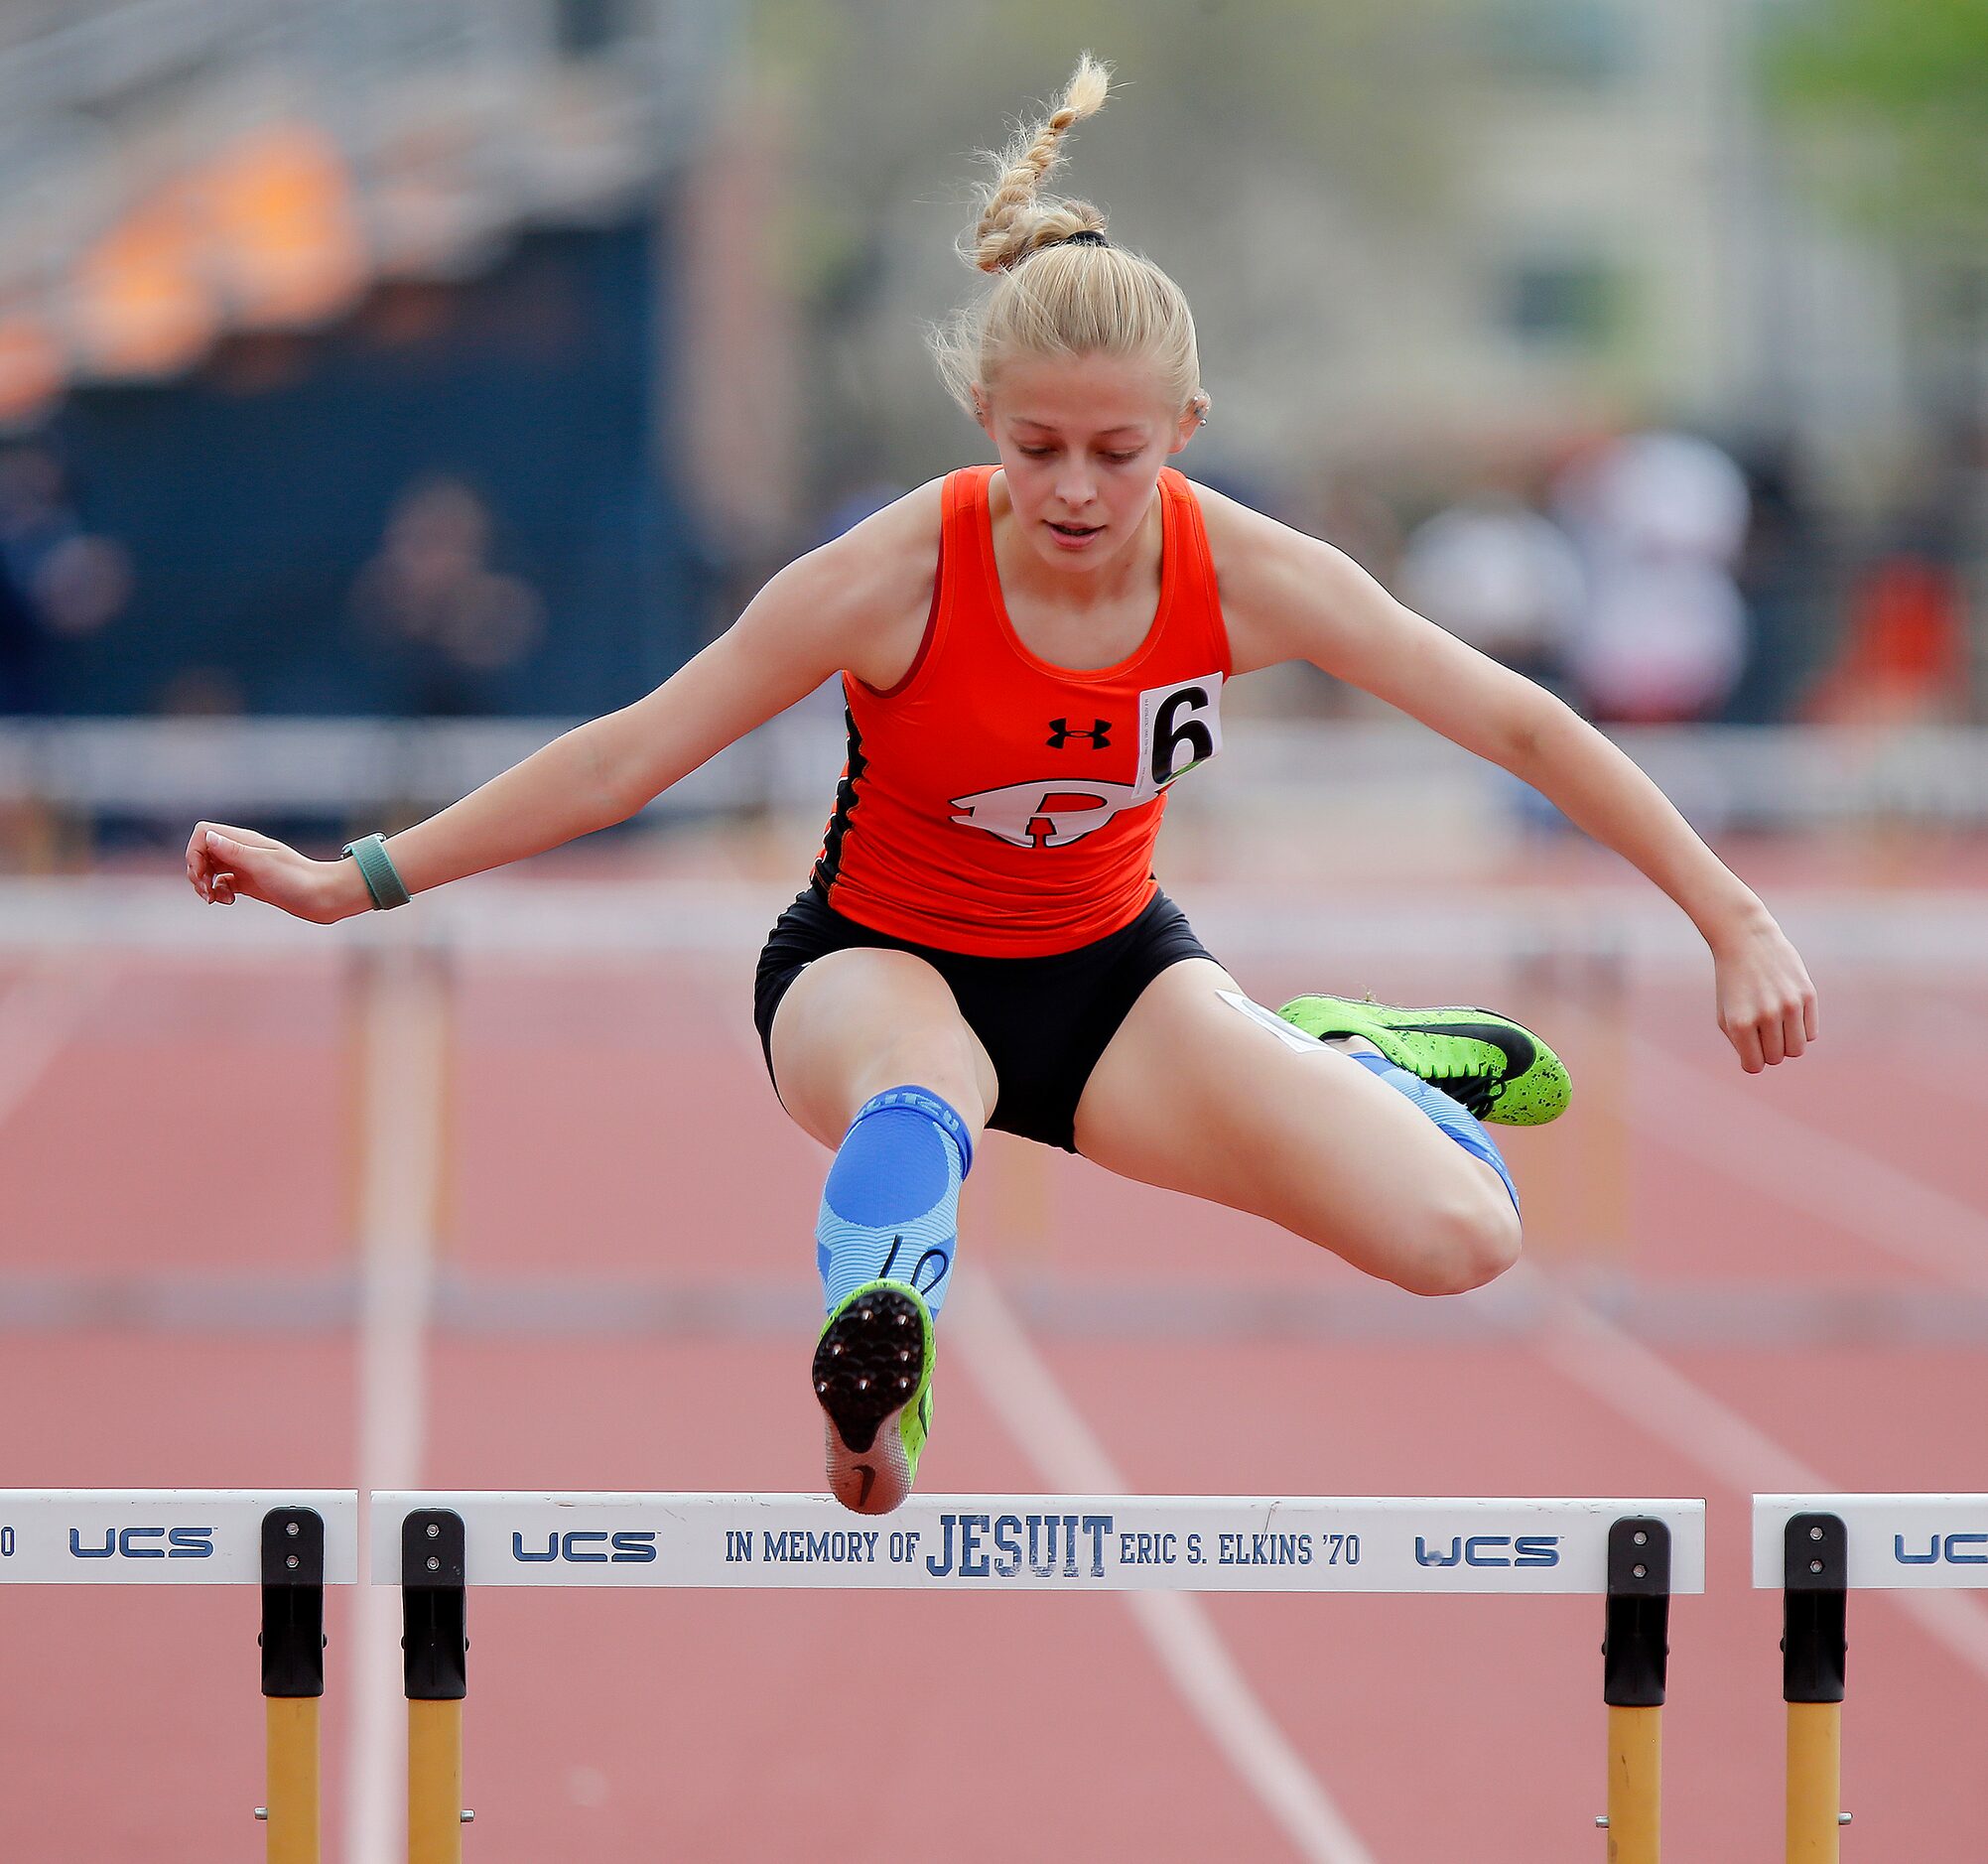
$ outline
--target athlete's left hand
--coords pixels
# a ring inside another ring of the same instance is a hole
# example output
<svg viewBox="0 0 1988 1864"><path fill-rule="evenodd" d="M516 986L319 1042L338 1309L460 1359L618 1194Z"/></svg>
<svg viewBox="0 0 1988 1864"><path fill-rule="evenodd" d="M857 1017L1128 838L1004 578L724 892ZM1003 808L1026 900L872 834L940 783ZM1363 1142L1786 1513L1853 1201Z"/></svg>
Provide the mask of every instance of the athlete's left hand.
<svg viewBox="0 0 1988 1864"><path fill-rule="evenodd" d="M1709 941L1714 959L1718 1023L1750 1075L1802 1053L1818 1034L1816 992L1796 951L1772 919L1764 915L1741 929Z"/></svg>

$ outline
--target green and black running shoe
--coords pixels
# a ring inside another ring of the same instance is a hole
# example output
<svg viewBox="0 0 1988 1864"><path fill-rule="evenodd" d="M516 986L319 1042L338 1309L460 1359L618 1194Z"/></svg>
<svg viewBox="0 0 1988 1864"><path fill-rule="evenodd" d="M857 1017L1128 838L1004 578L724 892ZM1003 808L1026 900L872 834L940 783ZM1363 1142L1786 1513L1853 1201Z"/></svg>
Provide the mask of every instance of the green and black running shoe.
<svg viewBox="0 0 1988 1864"><path fill-rule="evenodd" d="M814 1390L825 1414L827 1479L833 1495L853 1512L879 1516L897 1508L910 1493L931 1422L931 1382L936 1358L935 1333L929 1309L917 1291L902 1281L880 1280L860 1285L837 1306L825 1322L813 1359Z"/></svg>
<svg viewBox="0 0 1988 1864"><path fill-rule="evenodd" d="M1518 1126L1542 1125L1558 1117L1567 1107L1572 1089L1564 1066L1543 1041L1520 1023L1485 1009L1459 1006L1400 1007L1329 996L1301 996L1284 1004L1277 1014L1313 1037L1361 1036L1372 1042L1393 1064L1440 1089L1481 1121Z"/></svg>

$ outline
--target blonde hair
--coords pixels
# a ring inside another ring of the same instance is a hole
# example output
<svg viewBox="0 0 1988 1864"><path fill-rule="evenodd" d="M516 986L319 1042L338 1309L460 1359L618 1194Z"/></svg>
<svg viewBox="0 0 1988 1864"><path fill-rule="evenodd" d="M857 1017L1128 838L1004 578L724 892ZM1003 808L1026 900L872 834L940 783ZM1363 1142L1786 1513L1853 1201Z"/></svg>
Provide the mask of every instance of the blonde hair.
<svg viewBox="0 0 1988 1864"><path fill-rule="evenodd" d="M978 420L974 384L991 385L1002 361L1011 355L1151 357L1180 412L1202 396L1194 324L1185 296L1165 272L1138 254L1074 235L1104 235L1107 216L1092 203L1039 195L1038 190L1061 161L1063 140L1075 124L1096 113L1108 98L1112 68L1084 53L1058 103L1042 123L1022 126L1004 153L990 155L995 178L981 188L981 212L958 248L966 263L996 278L993 290L930 333L939 372L952 399Z"/></svg>

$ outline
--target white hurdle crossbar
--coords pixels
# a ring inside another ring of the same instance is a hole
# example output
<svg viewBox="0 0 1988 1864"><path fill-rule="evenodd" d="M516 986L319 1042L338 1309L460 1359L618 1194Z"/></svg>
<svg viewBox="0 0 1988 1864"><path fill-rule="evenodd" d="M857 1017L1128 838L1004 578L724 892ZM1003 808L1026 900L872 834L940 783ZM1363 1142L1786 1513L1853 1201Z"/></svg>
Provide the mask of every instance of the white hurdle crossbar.
<svg viewBox="0 0 1988 1864"><path fill-rule="evenodd" d="M475 1585L974 1591L1177 1591L1599 1594L1607 1598L1604 1698L1609 1705L1609 1841L1612 1864L1657 1864L1660 1706L1664 1697L1669 1596L1704 1590L1704 1504L1691 1500L1036 1496L924 1497L881 1519L852 1515L826 1496L520 1493L375 1492L365 1579L402 1588L408 1728L410 1864L458 1864L462 1854L462 1704L466 1695L466 1594ZM262 1677L268 1728L268 1864L318 1864L324 1587L361 1582L356 1494L330 1490L0 1490L0 1584L258 1584L262 1595Z"/></svg>
<svg viewBox="0 0 1988 1864"><path fill-rule="evenodd" d="M1754 1497L1753 1577L1755 1588L1782 1590L1784 1602L1783 1669L1786 1710L1786 1855L1791 1864L1835 1864L1840 1854L1839 1831L1851 1816L1840 1809L1841 1716L1845 1695L1847 1595L1850 1590L1988 1589L1988 1494L1773 1494Z"/></svg>
<svg viewBox="0 0 1988 1864"><path fill-rule="evenodd" d="M1988 1589L1988 1494L1872 1494L1798 1495L1775 1494L1754 1497L1753 1581L1757 1590L1785 1588L1789 1523L1801 1516L1827 1516L1842 1524L1840 1575L1833 1585L1848 1590ZM1834 1540L1833 1531L1825 1529L1813 1541Z"/></svg>
<svg viewBox="0 0 1988 1864"><path fill-rule="evenodd" d="M358 1578L357 1494L353 1491L307 1490L142 1489L120 1491L81 1489L21 1490L0 1489L0 1584L262 1584L264 1521L284 1510L309 1510L323 1522L324 1584L354 1584Z"/></svg>
<svg viewBox="0 0 1988 1864"><path fill-rule="evenodd" d="M261 1681L265 1704L265 1804L255 1810L264 1823L266 1864L320 1864L320 1710L324 1684L324 1597L326 1584L354 1584L359 1579L357 1495L354 1491L152 1489L119 1490L0 1490L0 1584L257 1585L261 1591Z"/></svg>
<svg viewBox="0 0 1988 1864"><path fill-rule="evenodd" d="M1606 1591L1610 1526L1629 1516L1662 1521L1671 1533L1671 1591L1703 1591L1703 1504L1693 1501L1067 1496L922 1496L884 1517L855 1516L829 1498L782 1494L455 1493L419 1491L374 1494L370 1573L375 1584L402 1582L402 1523L414 1511L448 1511L464 1521L467 1586L683 1587L761 1589L1599 1593Z"/></svg>
<svg viewBox="0 0 1988 1864"><path fill-rule="evenodd" d="M855 1516L827 1497L771 1494L496 1493L414 1491L372 1495L370 1579L403 1587L410 1864L459 1864L462 1854L462 1707L466 1694L466 1594L474 1586L998 1591L1174 1591L1596 1594L1607 1596L1604 1697L1609 1706L1608 1852L1614 1864L1657 1864L1661 1715L1670 1594L1704 1590L1704 1509L1702 1501L1066 1496L923 1496L880 1518Z"/></svg>

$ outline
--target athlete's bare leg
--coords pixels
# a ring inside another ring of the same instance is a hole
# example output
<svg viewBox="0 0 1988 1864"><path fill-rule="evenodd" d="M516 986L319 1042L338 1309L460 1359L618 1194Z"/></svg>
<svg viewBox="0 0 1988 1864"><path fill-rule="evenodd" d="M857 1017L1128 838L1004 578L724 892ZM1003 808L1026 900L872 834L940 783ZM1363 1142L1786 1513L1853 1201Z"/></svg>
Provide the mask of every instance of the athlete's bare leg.
<svg viewBox="0 0 1988 1864"><path fill-rule="evenodd" d="M1148 986L1096 1066L1078 1108L1074 1130L1080 1152L1120 1174L1259 1215L1337 1254L1361 1269L1422 1294L1457 1292L1486 1282L1514 1264L1520 1249L1520 1222L1507 1189L1490 1166L1466 1153L1411 1103L1350 1058L1329 1048L1301 1052L1220 999L1217 991L1239 989L1223 968L1203 958L1169 966Z"/></svg>
<svg viewBox="0 0 1988 1864"><path fill-rule="evenodd" d="M796 1123L831 1149L840 1145L853 1118L871 1097L896 1086L916 1085L942 1098L961 1116L976 1142L995 1105L996 1077L987 1050L966 1023L949 987L931 965L911 954L888 950L846 948L813 961L789 987L774 1016L770 1045L774 1076L782 1103Z"/></svg>

